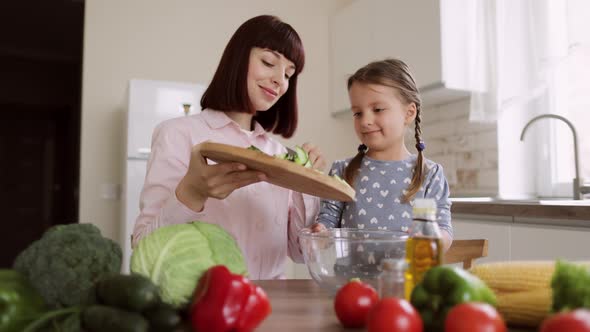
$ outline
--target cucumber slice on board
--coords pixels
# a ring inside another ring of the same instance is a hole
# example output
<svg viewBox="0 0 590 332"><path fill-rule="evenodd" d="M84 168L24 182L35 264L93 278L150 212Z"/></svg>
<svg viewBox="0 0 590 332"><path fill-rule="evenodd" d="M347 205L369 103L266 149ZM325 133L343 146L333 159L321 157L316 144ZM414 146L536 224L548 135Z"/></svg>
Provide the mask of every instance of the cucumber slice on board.
<svg viewBox="0 0 590 332"><path fill-rule="evenodd" d="M294 160L295 163L301 165L305 165L309 160L307 152L300 147L301 146L296 146L295 148L296 154Z"/></svg>

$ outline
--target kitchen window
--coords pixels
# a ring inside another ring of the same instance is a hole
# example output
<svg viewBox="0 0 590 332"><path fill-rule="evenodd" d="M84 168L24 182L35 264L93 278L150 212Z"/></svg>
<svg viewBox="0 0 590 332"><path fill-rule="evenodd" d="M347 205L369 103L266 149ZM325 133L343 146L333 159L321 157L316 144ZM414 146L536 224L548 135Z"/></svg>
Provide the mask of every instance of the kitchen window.
<svg viewBox="0 0 590 332"><path fill-rule="evenodd" d="M571 45L569 58L561 64L563 68L556 73L554 79L554 86L550 93L553 105L548 106L555 109L555 113L563 116L571 121L576 129L578 134L580 177L590 182L590 129L590 97L590 88L590 46ZM548 130L549 134L540 136L539 152L542 162L547 164L546 172L539 174L538 179L539 195L553 197L569 197L572 192L572 181L575 177L575 173L573 140L571 131L564 123L556 121L550 121ZM590 31L590 21L586 21L585 31ZM550 181L543 181L543 179L550 179Z"/></svg>
<svg viewBox="0 0 590 332"><path fill-rule="evenodd" d="M564 123L553 119L542 119L534 124L527 130L524 142L520 143L520 134L525 124L535 116L543 114L557 114L569 119L577 129L580 161L580 177L590 180L590 121L590 35L590 2L585 0L523 0L519 1L503 0L490 1L476 0L471 3L472 14L478 18L471 28L475 31L469 41L471 53L469 57L470 74L472 90L470 110L470 118L477 121L497 121L498 135L498 152L499 196L503 198L542 197L573 197L574 151L571 129Z"/></svg>

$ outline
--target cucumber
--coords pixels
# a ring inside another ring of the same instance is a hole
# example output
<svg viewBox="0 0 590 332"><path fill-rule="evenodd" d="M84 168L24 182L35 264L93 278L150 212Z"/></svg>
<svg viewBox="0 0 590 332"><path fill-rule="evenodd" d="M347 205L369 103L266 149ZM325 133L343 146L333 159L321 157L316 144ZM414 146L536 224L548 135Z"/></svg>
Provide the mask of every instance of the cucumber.
<svg viewBox="0 0 590 332"><path fill-rule="evenodd" d="M250 145L247 149L255 151L264 153L264 152L255 146L254 145Z"/></svg>
<svg viewBox="0 0 590 332"><path fill-rule="evenodd" d="M294 161L294 157L291 155L287 153L283 153L281 154L276 154L275 156L276 158L292 162Z"/></svg>
<svg viewBox="0 0 590 332"><path fill-rule="evenodd" d="M275 157L279 159L287 160L289 159L289 155L286 153L282 153L280 154L276 154Z"/></svg>
<svg viewBox="0 0 590 332"><path fill-rule="evenodd" d="M274 155L276 158L293 162L299 165L306 167L310 167L313 165L312 164L307 153L300 146L296 146L295 149L295 153L294 155L290 153L283 153Z"/></svg>
<svg viewBox="0 0 590 332"><path fill-rule="evenodd" d="M309 160L307 152L300 147L296 145L295 150L296 154L294 160L295 163L301 165L305 165L308 161Z"/></svg>
<svg viewBox="0 0 590 332"><path fill-rule="evenodd" d="M99 280L96 286L97 296L100 303L110 306L112 306L131 311L140 312L155 306L160 302L159 291L157 286L149 279L143 275L135 274L128 275L120 274L112 274L104 277Z"/></svg>
<svg viewBox="0 0 590 332"><path fill-rule="evenodd" d="M170 331L171 332L194 332L194 331L189 321L183 321L182 323L175 327L176 328Z"/></svg>
<svg viewBox="0 0 590 332"><path fill-rule="evenodd" d="M143 312L143 316L148 320L150 327L150 332L168 332L175 331L176 328L180 326L182 322L182 318L179 312L176 311L171 305L164 303L160 303L159 305L153 308L147 310Z"/></svg>
<svg viewBox="0 0 590 332"><path fill-rule="evenodd" d="M82 321L84 329L90 332L149 332L149 325L146 319L138 313L128 312L117 308L99 305L92 305L85 309L82 314Z"/></svg>

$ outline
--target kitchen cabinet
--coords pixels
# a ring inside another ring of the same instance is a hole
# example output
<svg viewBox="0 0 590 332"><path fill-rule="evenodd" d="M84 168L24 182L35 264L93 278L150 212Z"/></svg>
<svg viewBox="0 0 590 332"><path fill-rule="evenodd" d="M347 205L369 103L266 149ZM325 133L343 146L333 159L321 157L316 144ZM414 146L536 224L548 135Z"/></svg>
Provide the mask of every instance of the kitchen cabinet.
<svg viewBox="0 0 590 332"><path fill-rule="evenodd" d="M292 260L288 259L286 266L287 264L287 266L285 270L285 275L287 279L311 279L311 275L310 275L307 267L304 263L298 264L293 262Z"/></svg>
<svg viewBox="0 0 590 332"><path fill-rule="evenodd" d="M496 261L506 261L510 259L510 228L512 221L512 217L492 216L466 215L458 216L454 214L452 222L455 239L488 239L488 257L477 259L475 264L480 263Z"/></svg>
<svg viewBox="0 0 590 332"><path fill-rule="evenodd" d="M511 229L511 260L558 259L560 258L570 260L588 260L590 251L590 221L588 221L588 227L562 226L558 226L559 221L553 220L553 225L538 223L539 220L531 220L526 223L524 223L515 218L515 222Z"/></svg>
<svg viewBox="0 0 590 332"><path fill-rule="evenodd" d="M427 1L375 0L356 0L340 10L333 16L330 23L331 39L331 101L333 113L341 112L349 107L346 85L347 78L359 68L372 61L392 57L401 58L411 67L421 91L424 105L437 104L467 96L466 47L467 32L464 25L465 16L462 11L461 2L444 0Z"/></svg>
<svg viewBox="0 0 590 332"><path fill-rule="evenodd" d="M455 239L478 238L488 239L489 243L488 257L476 261L480 263L483 262L515 260L554 260L560 258L570 260L588 260L588 252L590 252L590 242L586 240L590 237L590 220L563 220L544 218L532 218L504 216L469 215L453 214L453 221Z"/></svg>

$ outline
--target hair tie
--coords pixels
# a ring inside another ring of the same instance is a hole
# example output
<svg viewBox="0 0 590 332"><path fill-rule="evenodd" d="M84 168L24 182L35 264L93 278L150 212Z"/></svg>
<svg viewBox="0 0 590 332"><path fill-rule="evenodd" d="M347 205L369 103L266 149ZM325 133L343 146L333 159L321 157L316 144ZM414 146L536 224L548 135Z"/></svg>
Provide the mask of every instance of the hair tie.
<svg viewBox="0 0 590 332"><path fill-rule="evenodd" d="M416 149L421 152L421 151L425 150L425 146L426 148L424 141L421 141L416 144Z"/></svg>
<svg viewBox="0 0 590 332"><path fill-rule="evenodd" d="M364 144L360 144L358 147L358 152L361 153L365 153L367 150L367 146Z"/></svg>

